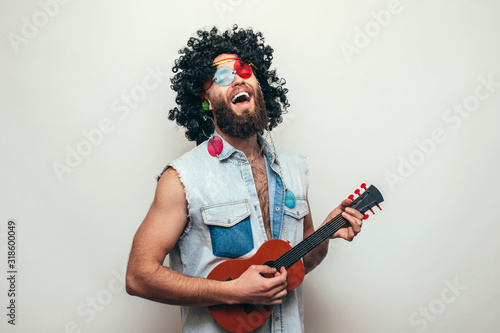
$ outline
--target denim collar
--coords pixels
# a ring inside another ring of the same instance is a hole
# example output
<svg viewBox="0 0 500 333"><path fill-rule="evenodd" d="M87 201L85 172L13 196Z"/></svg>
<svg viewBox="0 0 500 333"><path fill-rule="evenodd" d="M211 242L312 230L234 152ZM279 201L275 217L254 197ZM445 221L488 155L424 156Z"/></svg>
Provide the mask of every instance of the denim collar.
<svg viewBox="0 0 500 333"><path fill-rule="evenodd" d="M248 160L243 152L235 148L229 143L215 130L213 135L217 135L222 139L223 143L223 150L218 156L219 161L223 162L227 160L230 162L239 164L244 163L248 163ZM276 153L273 148L265 139L261 134L257 134L257 139L260 146L264 145L263 153L269 162L270 165L274 164L276 157Z"/></svg>

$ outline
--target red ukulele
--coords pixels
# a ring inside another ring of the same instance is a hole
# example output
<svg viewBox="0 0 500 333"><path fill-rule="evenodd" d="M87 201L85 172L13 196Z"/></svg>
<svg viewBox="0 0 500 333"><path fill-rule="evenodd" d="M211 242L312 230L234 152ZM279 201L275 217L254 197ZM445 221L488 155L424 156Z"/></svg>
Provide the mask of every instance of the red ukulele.
<svg viewBox="0 0 500 333"><path fill-rule="evenodd" d="M255 254L251 257L246 259L231 259L217 265L206 278L222 281L235 280L252 265L267 265L279 269L284 266L287 271L288 284L287 291L297 288L303 281L305 274L305 269L301 258L340 229L350 223L340 214L335 217L302 241L293 248L286 241L279 239L271 239L262 244ZM220 305L210 306L209 310L218 323L224 328L234 333L248 332L261 326L272 314L272 305L239 304L235 305ZM381 209L378 205L383 201L383 197L377 188L373 186L367 187L363 182L361 186L365 191L361 194L359 189L354 192L360 196L354 200L350 206L363 214L369 210L373 213L372 207L376 206ZM353 201L354 195L348 196ZM365 215L365 219L369 216Z"/></svg>

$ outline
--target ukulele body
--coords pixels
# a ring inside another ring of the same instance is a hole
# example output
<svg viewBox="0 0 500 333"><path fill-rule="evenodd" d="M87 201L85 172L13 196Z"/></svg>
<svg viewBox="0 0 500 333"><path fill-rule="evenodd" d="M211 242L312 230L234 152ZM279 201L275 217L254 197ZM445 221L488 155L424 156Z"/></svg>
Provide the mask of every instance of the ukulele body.
<svg viewBox="0 0 500 333"><path fill-rule="evenodd" d="M261 326L271 315L273 306L267 305L242 304L228 305L223 305L209 306L209 311L220 325L231 332L248 332ZM280 239L271 239L262 244L255 254L251 257L246 259L231 259L223 262L216 266L209 274L206 278L221 281L235 280L252 265L261 265L266 264L273 267L273 262L292 248L288 242ZM305 269L301 259L287 269L287 292L296 288L303 282L305 274ZM275 267L279 271L280 267Z"/></svg>
<svg viewBox="0 0 500 333"><path fill-rule="evenodd" d="M237 278L252 265L260 265L264 264L279 269L282 264L287 267L287 291L297 288L303 280L305 273L304 265L300 259L340 229L351 223L339 214L323 225L317 230L292 248L286 241L275 239L264 242L254 255L247 259L233 259L221 263L211 271L207 278L222 281L233 280ZM261 326L269 317L272 311L272 306L243 304L234 305L218 305L209 307L210 312L220 325L231 332L249 332ZM355 200L353 195L349 196L352 201L350 207L364 214L375 206L381 209L379 204L385 200L379 190L373 185L367 188L364 182L360 187L365 190L362 194L358 188L355 192L358 196ZM364 215L363 220L369 217Z"/></svg>

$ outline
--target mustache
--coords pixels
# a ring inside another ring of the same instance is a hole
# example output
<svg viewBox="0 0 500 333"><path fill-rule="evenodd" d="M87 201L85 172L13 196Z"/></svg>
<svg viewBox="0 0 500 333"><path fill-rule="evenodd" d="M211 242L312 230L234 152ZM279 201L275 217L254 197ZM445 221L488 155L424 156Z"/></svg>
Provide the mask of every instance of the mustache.
<svg viewBox="0 0 500 333"><path fill-rule="evenodd" d="M247 91L250 95L251 96L255 96L255 89L254 91L253 87L249 86L245 83L243 83L229 90L227 95L226 98L229 101L237 94L243 91Z"/></svg>

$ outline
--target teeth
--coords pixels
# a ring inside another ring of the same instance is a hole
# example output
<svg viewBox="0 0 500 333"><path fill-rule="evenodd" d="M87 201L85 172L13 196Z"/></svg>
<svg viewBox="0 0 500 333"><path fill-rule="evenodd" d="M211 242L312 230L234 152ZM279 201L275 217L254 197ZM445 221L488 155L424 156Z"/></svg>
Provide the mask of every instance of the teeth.
<svg viewBox="0 0 500 333"><path fill-rule="evenodd" d="M247 100L248 100L250 96L249 95L247 92L241 92L237 94L232 98L232 102L234 103L239 97L244 96L245 96Z"/></svg>

